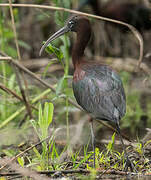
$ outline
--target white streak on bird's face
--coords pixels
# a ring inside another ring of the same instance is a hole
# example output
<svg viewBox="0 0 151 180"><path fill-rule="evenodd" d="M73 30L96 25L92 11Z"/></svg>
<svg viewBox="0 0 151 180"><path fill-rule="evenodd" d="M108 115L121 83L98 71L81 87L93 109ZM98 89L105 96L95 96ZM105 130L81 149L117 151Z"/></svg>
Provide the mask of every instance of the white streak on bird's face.
<svg viewBox="0 0 151 180"><path fill-rule="evenodd" d="M72 31L76 32L76 29L78 20L77 16L73 16L68 22L67 25L70 30L71 31Z"/></svg>

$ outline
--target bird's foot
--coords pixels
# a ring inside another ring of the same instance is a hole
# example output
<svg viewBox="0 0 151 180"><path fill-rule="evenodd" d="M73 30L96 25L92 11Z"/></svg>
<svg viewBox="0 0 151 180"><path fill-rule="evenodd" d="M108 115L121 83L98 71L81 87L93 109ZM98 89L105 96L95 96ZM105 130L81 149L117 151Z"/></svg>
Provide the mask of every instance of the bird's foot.
<svg viewBox="0 0 151 180"><path fill-rule="evenodd" d="M130 167L131 172L136 172L137 173L138 172L135 167L133 163L129 158L127 155L124 167L124 171L127 172L128 171L128 167Z"/></svg>

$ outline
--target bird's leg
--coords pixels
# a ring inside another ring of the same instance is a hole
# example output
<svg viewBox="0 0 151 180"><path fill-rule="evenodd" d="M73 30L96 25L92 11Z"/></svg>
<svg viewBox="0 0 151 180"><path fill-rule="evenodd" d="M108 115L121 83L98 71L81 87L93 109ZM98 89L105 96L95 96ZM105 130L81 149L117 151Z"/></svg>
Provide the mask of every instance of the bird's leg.
<svg viewBox="0 0 151 180"><path fill-rule="evenodd" d="M93 166L95 169L95 138L93 128L93 120L91 118L90 122L91 136L92 140L93 154Z"/></svg>
<svg viewBox="0 0 151 180"><path fill-rule="evenodd" d="M132 172L135 170L136 173L137 171L133 163L133 161L132 163L128 156L128 154L126 150L125 145L123 141L123 139L121 133L120 128L118 123L116 123L117 130L118 134L119 134L123 149L124 153L126 156L126 161L124 169L124 171L127 171L129 166Z"/></svg>

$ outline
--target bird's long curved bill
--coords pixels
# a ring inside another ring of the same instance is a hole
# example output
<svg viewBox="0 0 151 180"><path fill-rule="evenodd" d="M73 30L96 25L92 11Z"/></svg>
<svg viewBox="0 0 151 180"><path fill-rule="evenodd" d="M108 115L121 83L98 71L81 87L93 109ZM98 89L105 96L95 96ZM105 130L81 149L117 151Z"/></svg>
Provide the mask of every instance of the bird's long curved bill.
<svg viewBox="0 0 151 180"><path fill-rule="evenodd" d="M65 26L59 30L49 38L41 48L39 52L39 55L40 57L43 51L48 45L49 43L57 38L62 35L70 31L71 30L67 27L69 26Z"/></svg>

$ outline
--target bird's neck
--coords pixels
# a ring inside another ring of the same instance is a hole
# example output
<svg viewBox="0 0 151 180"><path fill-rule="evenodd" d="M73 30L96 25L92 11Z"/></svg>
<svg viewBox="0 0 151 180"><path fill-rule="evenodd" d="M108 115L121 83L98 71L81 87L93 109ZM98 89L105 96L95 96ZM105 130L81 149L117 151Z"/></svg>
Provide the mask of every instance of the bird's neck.
<svg viewBox="0 0 151 180"><path fill-rule="evenodd" d="M75 70L76 68L76 66L81 63L82 63L84 55L84 51L86 46L87 45L91 35L91 29L89 29L85 28L87 29L82 31L84 32L77 32L77 39L75 44L74 45L72 52L72 59Z"/></svg>

